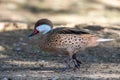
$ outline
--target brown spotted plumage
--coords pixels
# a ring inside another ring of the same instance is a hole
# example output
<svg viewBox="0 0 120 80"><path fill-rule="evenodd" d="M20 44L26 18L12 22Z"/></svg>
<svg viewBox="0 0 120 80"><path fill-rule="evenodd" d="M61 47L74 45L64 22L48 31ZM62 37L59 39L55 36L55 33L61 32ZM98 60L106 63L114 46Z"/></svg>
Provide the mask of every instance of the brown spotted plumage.
<svg viewBox="0 0 120 80"><path fill-rule="evenodd" d="M79 68L81 63L80 61L76 59L76 53L80 52L80 51L84 50L88 47L92 47L96 46L102 41L110 41L114 39L102 39L94 35L87 32L81 31L76 29L64 28L66 27L52 29L53 25L51 21L47 19L40 19L40 20L36 22L34 32L30 35L28 36L30 37L38 33L40 33L40 38L39 42L40 48L44 51L51 52L55 52L67 54L69 55L71 60L70 62L73 62L75 66L75 68Z"/></svg>

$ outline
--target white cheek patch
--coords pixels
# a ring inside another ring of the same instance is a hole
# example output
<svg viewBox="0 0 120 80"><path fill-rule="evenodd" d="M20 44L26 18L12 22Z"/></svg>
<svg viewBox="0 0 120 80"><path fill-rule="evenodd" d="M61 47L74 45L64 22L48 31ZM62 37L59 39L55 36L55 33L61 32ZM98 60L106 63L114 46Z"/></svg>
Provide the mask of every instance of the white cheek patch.
<svg viewBox="0 0 120 80"><path fill-rule="evenodd" d="M44 34L45 34L51 30L51 26L44 24L42 25L40 25L37 27L36 28L38 31L43 33Z"/></svg>

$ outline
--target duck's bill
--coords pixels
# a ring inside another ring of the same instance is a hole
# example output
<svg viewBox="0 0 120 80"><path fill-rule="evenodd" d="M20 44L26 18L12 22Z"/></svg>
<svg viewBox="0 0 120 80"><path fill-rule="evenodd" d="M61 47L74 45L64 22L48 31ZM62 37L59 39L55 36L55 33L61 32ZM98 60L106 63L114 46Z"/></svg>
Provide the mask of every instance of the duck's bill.
<svg viewBox="0 0 120 80"><path fill-rule="evenodd" d="M30 37L34 36L34 33L31 33L31 34L27 36Z"/></svg>
<svg viewBox="0 0 120 80"><path fill-rule="evenodd" d="M99 42L101 42L112 41L115 39L105 39L101 38L101 39L96 40Z"/></svg>

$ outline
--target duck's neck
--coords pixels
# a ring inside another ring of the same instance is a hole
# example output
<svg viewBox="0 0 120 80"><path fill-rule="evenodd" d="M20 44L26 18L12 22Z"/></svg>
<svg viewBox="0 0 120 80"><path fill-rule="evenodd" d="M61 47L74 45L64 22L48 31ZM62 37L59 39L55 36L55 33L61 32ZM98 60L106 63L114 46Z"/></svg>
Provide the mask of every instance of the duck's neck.
<svg viewBox="0 0 120 80"><path fill-rule="evenodd" d="M44 50L45 46L47 41L46 42L47 34L42 34L41 32L39 39L39 45L40 43L39 48L40 46L41 50Z"/></svg>
<svg viewBox="0 0 120 80"><path fill-rule="evenodd" d="M43 41L45 40L46 36L46 34L40 33L40 40Z"/></svg>

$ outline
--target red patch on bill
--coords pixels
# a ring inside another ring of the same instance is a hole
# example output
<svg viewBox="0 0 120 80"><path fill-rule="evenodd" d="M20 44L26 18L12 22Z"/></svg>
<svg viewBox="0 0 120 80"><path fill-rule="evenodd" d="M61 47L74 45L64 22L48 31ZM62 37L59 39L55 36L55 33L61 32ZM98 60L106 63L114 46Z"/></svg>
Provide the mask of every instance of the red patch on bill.
<svg viewBox="0 0 120 80"><path fill-rule="evenodd" d="M37 34L39 32L36 28L34 31L34 34Z"/></svg>

